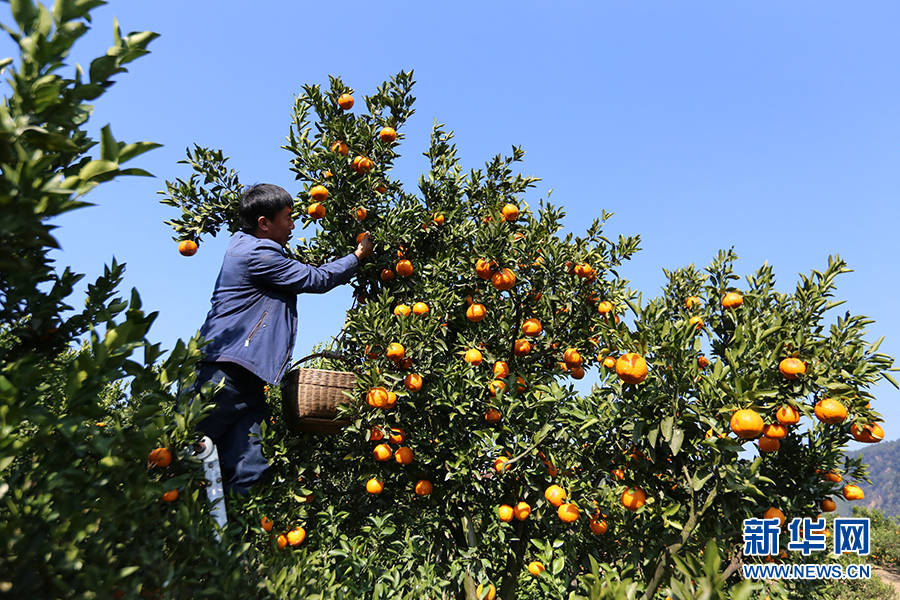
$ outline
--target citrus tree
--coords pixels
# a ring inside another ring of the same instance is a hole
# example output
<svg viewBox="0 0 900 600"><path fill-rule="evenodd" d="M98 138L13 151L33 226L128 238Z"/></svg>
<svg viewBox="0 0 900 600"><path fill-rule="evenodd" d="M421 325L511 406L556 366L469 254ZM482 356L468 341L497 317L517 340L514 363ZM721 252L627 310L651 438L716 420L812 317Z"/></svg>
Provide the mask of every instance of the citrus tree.
<svg viewBox="0 0 900 600"><path fill-rule="evenodd" d="M104 3L98 0L57 0L51 8L26 0L10 1L11 20L2 23L20 54L0 62L7 84L0 110L0 472L0 594L15 598L192 597L252 596L255 585L240 577L239 551L226 555L211 543L214 526L207 509L199 463L193 457L194 427L205 406L178 393L191 382L199 354L198 339L178 343L167 355L146 336L157 314L144 312L136 289L126 299L116 295L125 267L113 258L96 281L88 285L80 311L69 306L75 284L83 277L68 269L58 272L49 253L58 247L50 219L88 205L84 197L96 186L125 175L149 175L126 164L159 144L116 140L109 125L92 131L90 102L105 94L126 65L145 54L155 32L123 33L115 24L110 48L84 67L65 65L71 49L89 29L91 10Z"/></svg>
<svg viewBox="0 0 900 600"><path fill-rule="evenodd" d="M521 148L466 172L444 125L435 125L425 154L431 162L413 194L390 176L412 111L412 73L400 72L367 98L362 110L347 85L333 77L327 89L306 85L296 99L285 147L299 187L295 214L313 234L288 250L297 259L317 265L352 251L363 231L373 232L376 252L353 279L354 299L341 334L329 345L343 360L325 359L314 366L354 371L357 385L340 415L349 422L336 436L291 434L279 419L263 428L265 451L274 464L275 480L241 506L247 521L261 520L270 531L255 538L264 563L317 560L324 573L336 574L338 594L463 597L693 597L711 590L723 597L747 597L756 585L730 585L744 560L741 537L743 519L756 516L803 517L834 509L830 494L858 497L866 467L841 455L849 438L876 443L884 436L869 391L892 367L892 359L864 340L867 318L846 313L827 324L840 302L833 300L836 278L848 268L838 257L800 281L792 294L777 292L773 270L766 264L742 283L733 270L735 253L722 251L705 271L690 267L671 272L660 296L645 302L618 273L638 247L638 237L604 235L605 211L579 236L562 233L563 209L542 198L531 208L525 196L537 180L515 172ZM203 236L237 228L233 217L243 187L222 152L197 146L187 152L192 176L167 183L164 202L183 210L171 223L184 253L192 254ZM589 394L578 393L572 383L593 370L600 380ZM274 591L284 577L278 574L264 584ZM779 586L769 593L784 596L791 591Z"/></svg>

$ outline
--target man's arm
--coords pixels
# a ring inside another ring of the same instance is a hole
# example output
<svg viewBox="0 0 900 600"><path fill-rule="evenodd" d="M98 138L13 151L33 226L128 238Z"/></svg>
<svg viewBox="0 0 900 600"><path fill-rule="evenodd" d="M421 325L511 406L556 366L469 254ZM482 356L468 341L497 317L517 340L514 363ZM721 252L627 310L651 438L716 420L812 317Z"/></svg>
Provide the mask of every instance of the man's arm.
<svg viewBox="0 0 900 600"><path fill-rule="evenodd" d="M357 270L361 259L371 255L373 245L368 233L353 253L318 267L302 263L284 256L279 249L269 244L260 244L251 251L248 261L249 279L255 283L267 286L280 288L295 293L324 293L339 285L347 283Z"/></svg>

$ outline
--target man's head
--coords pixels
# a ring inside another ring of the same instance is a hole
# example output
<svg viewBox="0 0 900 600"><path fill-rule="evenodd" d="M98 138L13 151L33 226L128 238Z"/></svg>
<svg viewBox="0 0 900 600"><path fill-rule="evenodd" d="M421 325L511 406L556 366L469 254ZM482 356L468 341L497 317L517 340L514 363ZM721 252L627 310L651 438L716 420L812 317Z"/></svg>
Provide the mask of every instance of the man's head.
<svg viewBox="0 0 900 600"><path fill-rule="evenodd" d="M294 227L291 215L293 208L293 198L282 188L272 184L257 184L247 189L241 198L239 210L240 225L242 231L260 238L273 240L282 245L286 244Z"/></svg>

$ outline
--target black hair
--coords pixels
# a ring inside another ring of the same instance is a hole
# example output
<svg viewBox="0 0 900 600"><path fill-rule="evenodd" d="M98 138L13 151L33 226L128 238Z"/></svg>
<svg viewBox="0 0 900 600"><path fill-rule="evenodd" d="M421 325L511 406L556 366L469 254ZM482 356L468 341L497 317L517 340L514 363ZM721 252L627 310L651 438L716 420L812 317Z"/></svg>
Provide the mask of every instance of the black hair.
<svg viewBox="0 0 900 600"><path fill-rule="evenodd" d="M241 198L239 209L240 230L251 235L258 230L258 217L263 216L271 220L285 207L293 207L293 200L290 194L278 185L263 183L254 185L246 189Z"/></svg>

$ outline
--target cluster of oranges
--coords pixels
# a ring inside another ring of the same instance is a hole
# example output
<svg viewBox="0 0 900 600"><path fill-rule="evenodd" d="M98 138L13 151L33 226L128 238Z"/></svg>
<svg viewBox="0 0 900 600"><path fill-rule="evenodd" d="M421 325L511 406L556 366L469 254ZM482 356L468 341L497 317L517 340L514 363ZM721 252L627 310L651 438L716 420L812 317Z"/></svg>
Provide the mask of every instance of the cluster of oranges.
<svg viewBox="0 0 900 600"><path fill-rule="evenodd" d="M166 468L172 463L172 453L167 447L157 447L150 452L148 456L148 468ZM162 501L168 503L173 502L179 498L179 492L177 489L171 489L163 493L161 497Z"/></svg>

